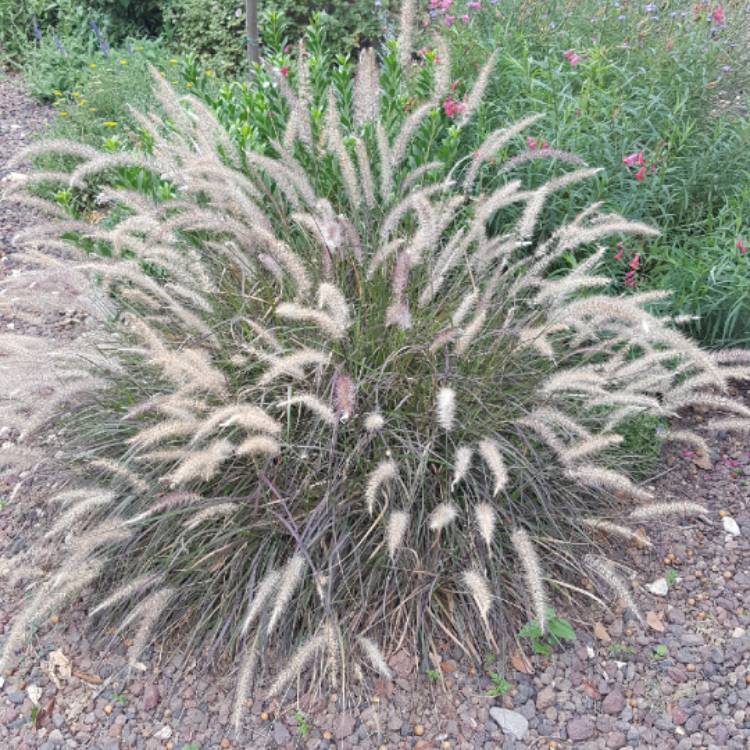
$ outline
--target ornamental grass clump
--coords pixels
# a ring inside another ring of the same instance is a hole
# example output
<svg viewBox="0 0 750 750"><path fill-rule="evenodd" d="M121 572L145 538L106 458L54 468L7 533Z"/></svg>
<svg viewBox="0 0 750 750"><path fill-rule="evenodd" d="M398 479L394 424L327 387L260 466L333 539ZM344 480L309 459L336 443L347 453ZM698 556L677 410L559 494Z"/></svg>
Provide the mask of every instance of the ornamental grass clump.
<svg viewBox="0 0 750 750"><path fill-rule="evenodd" d="M390 674L387 655L401 647L426 656L435 637L448 637L475 659L531 618L544 625L547 607L565 592L582 592L582 577L624 599L629 586L604 541L640 540L639 523L668 514L705 514L700 503L658 502L631 478L618 450L619 431L643 415L670 416L692 404L711 404L724 430L750 427L750 411L723 395L729 380L750 375L750 353L706 353L647 307L662 294L606 295L608 279L595 273L608 235L656 235L655 229L591 205L546 237L535 231L547 199L597 173L568 160L543 184L527 186L493 162L511 156L533 116L490 134L469 163L414 162L412 142L438 110L450 83L448 55L439 39L426 97L398 119L383 117L382 72L372 50L363 50L352 97L342 102L331 89L320 118L310 97L308 61L302 49L293 79L277 78L290 114L283 139L268 153L240 152L209 110L193 97L179 97L156 75L160 113L137 113L147 148L114 154L55 140L32 147L26 154L65 155L72 171L38 175L16 184L10 198L39 204L39 184L96 190L99 213L118 218L89 222L49 203L49 220L19 235L28 269L4 283L3 312L38 324L55 317L60 286L75 294L93 322L52 346L31 333L0 336L5 389L4 415L16 443L0 455L12 471L50 461L67 465L71 482L49 499L49 539L3 563L27 588L29 597L4 644L3 663L20 647L32 622L85 592L94 627L130 635L130 663L143 669L147 646L157 633L214 663L237 664L237 725L254 679L265 679L271 693L282 692L302 674L348 688L354 678ZM402 36L385 57L407 90L414 78L408 2ZM490 58L465 106L459 128L470 125L495 60ZM52 422L66 436L54 459L31 439ZM156 193L118 186L119 170L136 168ZM673 437L695 444L699 437L684 429Z"/></svg>

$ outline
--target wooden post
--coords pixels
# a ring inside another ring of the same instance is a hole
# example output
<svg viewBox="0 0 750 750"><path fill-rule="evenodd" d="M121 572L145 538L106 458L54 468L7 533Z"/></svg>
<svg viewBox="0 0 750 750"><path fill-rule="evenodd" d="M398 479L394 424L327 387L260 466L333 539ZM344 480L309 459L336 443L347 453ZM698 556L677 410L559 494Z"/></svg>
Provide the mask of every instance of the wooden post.
<svg viewBox="0 0 750 750"><path fill-rule="evenodd" d="M247 57L248 63L248 75L251 79L253 75L253 65L260 60L259 50L259 46L257 16L257 0L246 0L246 22L245 26Z"/></svg>

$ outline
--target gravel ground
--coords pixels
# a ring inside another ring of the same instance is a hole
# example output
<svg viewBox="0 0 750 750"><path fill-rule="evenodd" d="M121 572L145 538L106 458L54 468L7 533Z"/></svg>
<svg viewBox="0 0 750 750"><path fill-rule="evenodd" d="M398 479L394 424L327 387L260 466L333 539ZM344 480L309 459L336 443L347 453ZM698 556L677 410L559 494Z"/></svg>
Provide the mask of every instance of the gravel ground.
<svg viewBox="0 0 750 750"><path fill-rule="evenodd" d="M710 517L691 523L664 524L649 532L655 549L629 552L632 569L640 572L636 598L650 624L644 628L617 607L612 611L584 610L574 620L578 641L550 658L533 657L526 673L509 667L503 674L513 687L503 698L489 698L490 678L462 660L461 654L444 643L439 668L429 676L417 671L415 663L405 652L391 655L394 682L376 682L367 700L345 706L341 695L303 696L282 706L266 702L260 689L249 702L243 735L236 740L228 727L233 688L231 677L213 677L198 664L185 675L157 648L146 661L149 671L133 673L126 666L126 643L118 640L104 654L87 639L83 606L48 620L36 630L17 666L0 675L0 748L92 748L112 750L123 748L206 750L217 748L334 748L495 749L546 748L709 749L750 747L750 556L750 445L723 434L716 444L710 468L697 466L687 452L665 451L659 478L654 482L658 497L699 500L710 508ZM56 479L39 477L28 495L19 491L0 513L0 554L8 554L35 539L40 525L36 502ZM9 154L31 138L30 129L42 126L49 113L27 102L14 81L0 81L0 153ZM24 596L0 582L0 641ZM0 257L8 251L8 237L30 219L0 206ZM669 568L675 571L666 595L650 594L643 586L664 576ZM722 514L737 522L739 534L726 533ZM16 477L0 487L0 497L10 498ZM750 404L750 387L738 394Z"/></svg>

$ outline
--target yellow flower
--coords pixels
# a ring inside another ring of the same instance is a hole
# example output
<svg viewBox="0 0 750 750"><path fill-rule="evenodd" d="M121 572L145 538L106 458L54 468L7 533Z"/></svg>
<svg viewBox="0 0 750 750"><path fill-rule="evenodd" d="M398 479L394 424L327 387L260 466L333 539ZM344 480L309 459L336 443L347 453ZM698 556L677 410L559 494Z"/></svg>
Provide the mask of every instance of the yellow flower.
<svg viewBox="0 0 750 750"><path fill-rule="evenodd" d="M120 65L125 65L127 64L127 60L123 59L120 59L119 62Z"/></svg>
<svg viewBox="0 0 750 750"><path fill-rule="evenodd" d="M79 97L81 96L80 92L76 91L73 91L72 94L73 97Z"/></svg>
<svg viewBox="0 0 750 750"><path fill-rule="evenodd" d="M186 84L187 88L191 88L193 87L193 83L191 82L187 82Z"/></svg>
<svg viewBox="0 0 750 750"><path fill-rule="evenodd" d="M56 89L53 91L54 96L59 97L63 96L62 95L62 93L60 90Z"/></svg>
<svg viewBox="0 0 750 750"><path fill-rule="evenodd" d="M58 113L60 117L67 117L69 113L66 111L59 111L59 113Z"/></svg>
<svg viewBox="0 0 750 750"><path fill-rule="evenodd" d="M117 122L115 121L104 121L103 124L106 128L107 127L113 128L117 126Z"/></svg>
<svg viewBox="0 0 750 750"><path fill-rule="evenodd" d="M178 61L176 58L171 58L169 61L170 64L175 65L179 62Z"/></svg>
<svg viewBox="0 0 750 750"><path fill-rule="evenodd" d="M85 98L82 98L78 101L78 105L81 106L85 105L87 101Z"/></svg>
<svg viewBox="0 0 750 750"><path fill-rule="evenodd" d="M212 77L215 75L213 71L209 69L210 70L206 70L206 73L205 73L207 77Z"/></svg>
<svg viewBox="0 0 750 750"><path fill-rule="evenodd" d="M97 68L97 64L92 62L92 63L89 64L89 66L91 69L95 69Z"/></svg>
<svg viewBox="0 0 750 750"><path fill-rule="evenodd" d="M91 107L90 106L89 111L92 112L92 113L97 111L97 108L95 107Z"/></svg>

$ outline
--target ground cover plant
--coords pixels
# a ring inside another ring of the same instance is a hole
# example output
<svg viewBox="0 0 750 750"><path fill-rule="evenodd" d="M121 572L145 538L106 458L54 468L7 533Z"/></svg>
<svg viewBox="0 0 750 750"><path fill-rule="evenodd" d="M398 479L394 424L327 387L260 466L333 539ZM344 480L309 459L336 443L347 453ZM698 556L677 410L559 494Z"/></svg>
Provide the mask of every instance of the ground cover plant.
<svg viewBox="0 0 750 750"><path fill-rule="evenodd" d="M664 292L608 293L611 279L599 272L610 239L656 238L655 228L586 202L577 186L601 174L565 150L527 148L526 135L539 119L534 113L487 134L467 158L457 158L459 138L485 116L487 87L500 55L491 55L445 125L445 99L451 93L450 54L439 36L429 53L415 54L416 4L405 3L399 36L381 56L364 49L354 74L315 87L310 51L267 74L283 104L279 136L238 142L200 98L179 95L154 70L158 109L134 115L141 129L137 148L110 151L62 139L41 142L17 157L46 157L45 170L14 181L6 197L47 212L50 219L17 237L29 269L4 281L0 310L35 325L57 314L56 284L78 291L80 308L100 323L67 342L6 330L0 339L6 389L2 416L17 444L0 455L11 472L50 461L70 468L70 483L50 498L44 542L1 564L29 595L3 646L3 664L14 657L31 626L49 611L85 594L96 630L131 635L130 660L141 669L155 634L214 664L237 664L237 726L253 678L265 679L269 694L281 694L299 678L330 681L345 691L368 674L390 675L386 655L404 645L426 658L436 637L451 639L478 662L533 620L532 642L556 644L571 637L562 607L570 597L623 598L639 619L613 542L650 545L642 525L666 515L689 516L708 512L698 502L655 498L631 478L639 456L622 448L635 419L644 431L695 403L715 410L704 430L747 430L750 410L724 395L730 380L750 375L750 352L704 352L679 331L681 321L648 312ZM33 441L52 422L64 436L60 455L50 456ZM569 198L572 216L549 228L548 203L556 195ZM666 436L707 454L704 435L677 429ZM524 174L535 159L556 165L552 173Z"/></svg>

